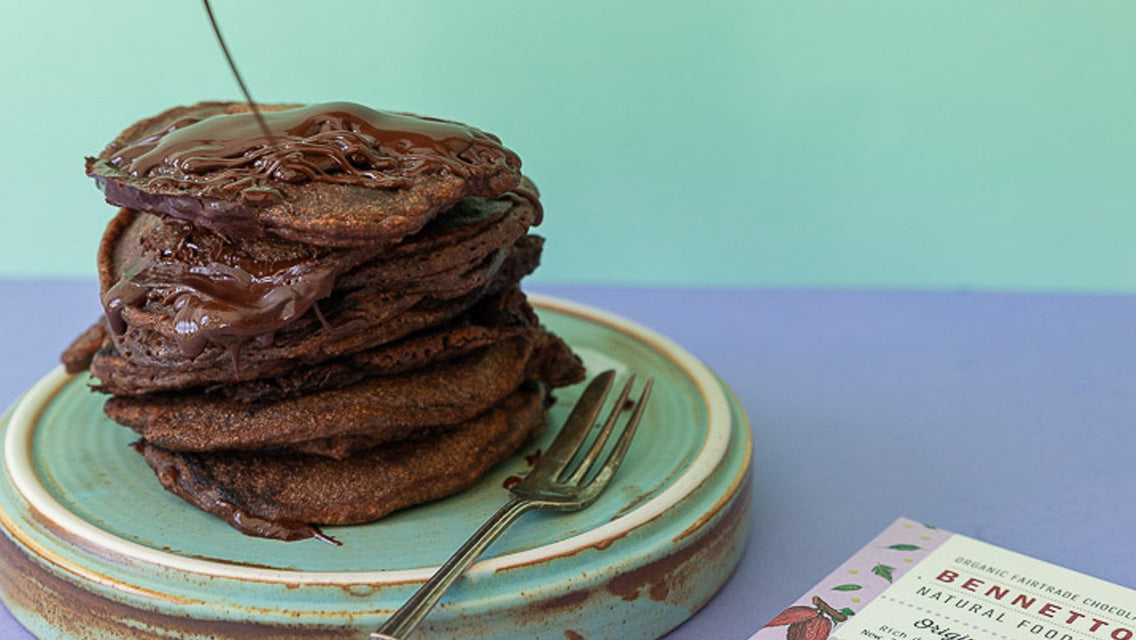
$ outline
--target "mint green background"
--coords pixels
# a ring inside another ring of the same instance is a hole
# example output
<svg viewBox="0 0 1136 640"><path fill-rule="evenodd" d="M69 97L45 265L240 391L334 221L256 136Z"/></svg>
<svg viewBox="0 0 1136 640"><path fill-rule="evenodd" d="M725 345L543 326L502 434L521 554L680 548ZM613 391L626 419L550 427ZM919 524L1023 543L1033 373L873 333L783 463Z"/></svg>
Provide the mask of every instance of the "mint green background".
<svg viewBox="0 0 1136 640"><path fill-rule="evenodd" d="M1136 291L1136 39L1136 3L1126 0L945 0L685 2L517 1L350 2L215 0L218 16L256 98L267 101L344 99L460 119L497 133L520 154L544 193L548 216L542 231L550 240L539 280L551 282L705 285L957 287ZM197 1L4 1L0 20L0 62L3 66L0 169L7 225L0 239L0 275L92 275L97 236L112 212L82 172L82 157L96 152L127 123L175 104L238 96Z"/></svg>

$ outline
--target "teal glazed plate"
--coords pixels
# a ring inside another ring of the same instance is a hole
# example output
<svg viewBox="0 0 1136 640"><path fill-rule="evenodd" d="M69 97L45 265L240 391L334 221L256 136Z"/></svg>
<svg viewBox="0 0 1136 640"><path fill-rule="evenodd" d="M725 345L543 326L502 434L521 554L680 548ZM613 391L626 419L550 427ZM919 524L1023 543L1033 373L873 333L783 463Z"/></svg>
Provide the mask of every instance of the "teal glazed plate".
<svg viewBox="0 0 1136 640"><path fill-rule="evenodd" d="M583 386L559 390L547 432L462 494L400 512L369 525L325 529L344 545L335 547L313 540L288 543L248 537L164 491L131 444L136 435L102 416L102 396L89 391L87 375L69 376L59 368L40 381L7 414L2 428L3 466L0 475L0 596L15 617L37 637L56 639L232 639L367 638L507 497L506 483L527 471L526 455L548 446ZM522 517L446 595L413 637L432 638L652 639L685 621L717 592L739 561L747 535L752 445L749 426L737 399L704 365L665 337L609 313L548 297L532 296L543 322L579 352L592 375L608 368L656 377L654 394L624 464L598 503L580 513L565 514L530 513Z"/></svg>

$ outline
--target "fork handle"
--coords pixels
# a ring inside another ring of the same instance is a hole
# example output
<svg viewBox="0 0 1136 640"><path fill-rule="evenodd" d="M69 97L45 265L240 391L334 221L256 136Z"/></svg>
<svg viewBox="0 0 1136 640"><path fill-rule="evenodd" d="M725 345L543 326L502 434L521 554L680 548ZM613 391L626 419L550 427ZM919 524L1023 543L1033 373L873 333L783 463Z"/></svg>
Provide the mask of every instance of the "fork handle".
<svg viewBox="0 0 1136 640"><path fill-rule="evenodd" d="M533 507L533 502L514 496L484 523L438 570L427 582L370 637L379 640L399 640L412 632L448 589L505 530L521 515Z"/></svg>

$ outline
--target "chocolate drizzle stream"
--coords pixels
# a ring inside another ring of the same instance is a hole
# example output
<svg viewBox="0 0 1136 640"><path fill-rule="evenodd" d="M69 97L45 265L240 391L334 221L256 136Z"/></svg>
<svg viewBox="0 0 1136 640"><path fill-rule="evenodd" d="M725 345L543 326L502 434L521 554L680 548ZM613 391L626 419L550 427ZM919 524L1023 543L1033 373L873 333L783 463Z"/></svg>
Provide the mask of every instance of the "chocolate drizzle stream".
<svg viewBox="0 0 1136 640"><path fill-rule="evenodd" d="M264 134L271 140L272 135L266 124L260 111L252 97L242 77L222 35L217 21L212 10L209 0L203 0L203 4L214 33L222 50L224 56L237 82Z"/></svg>

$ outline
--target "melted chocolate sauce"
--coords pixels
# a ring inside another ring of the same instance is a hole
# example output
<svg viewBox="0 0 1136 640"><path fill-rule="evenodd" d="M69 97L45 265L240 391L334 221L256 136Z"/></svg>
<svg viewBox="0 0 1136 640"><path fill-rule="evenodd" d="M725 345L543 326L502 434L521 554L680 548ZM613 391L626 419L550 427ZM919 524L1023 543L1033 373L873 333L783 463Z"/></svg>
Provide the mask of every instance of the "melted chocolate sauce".
<svg viewBox="0 0 1136 640"><path fill-rule="evenodd" d="M212 243L207 249L194 244L192 228L183 223L153 217L153 225L181 225L186 235L176 249L157 250L138 245L124 248L129 256L123 265L121 278L102 296L109 327L118 335L127 328L122 314L126 307L143 305L154 292L161 292L161 304L173 309L175 336L183 352L190 357L200 354L209 340L238 349L243 340L268 335L308 312L315 302L331 293L335 279L354 258L343 260L322 260L315 256L271 262L258 262L236 251L233 245Z"/></svg>
<svg viewBox="0 0 1136 640"><path fill-rule="evenodd" d="M186 118L172 125L167 132L124 146L108 158L109 165L134 179L144 179L154 188L178 185L198 191L204 197L237 198L250 206L267 206L281 201L278 183L324 182L384 189L403 187L414 176L426 173L469 177L473 166L484 165L487 159L504 163L508 155L495 136L462 125L440 120L374 110L360 105L340 102L314 105L264 113L263 132L255 113L221 114L202 119Z"/></svg>
<svg viewBox="0 0 1136 640"><path fill-rule="evenodd" d="M334 546L342 546L339 542L321 532L318 528L306 523L295 521L285 521L265 519L252 514L230 502L218 499L210 506L208 510L245 534L259 537L291 541L305 539L314 537Z"/></svg>

